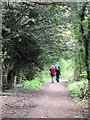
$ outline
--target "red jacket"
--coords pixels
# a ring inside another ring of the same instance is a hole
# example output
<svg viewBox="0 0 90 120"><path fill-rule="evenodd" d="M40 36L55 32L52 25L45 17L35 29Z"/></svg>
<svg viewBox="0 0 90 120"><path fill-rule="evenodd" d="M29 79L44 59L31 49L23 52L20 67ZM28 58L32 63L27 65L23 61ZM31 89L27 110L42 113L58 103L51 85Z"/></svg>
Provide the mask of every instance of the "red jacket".
<svg viewBox="0 0 90 120"><path fill-rule="evenodd" d="M50 70L50 74L51 76L55 76L56 75L56 71L55 68L51 68Z"/></svg>

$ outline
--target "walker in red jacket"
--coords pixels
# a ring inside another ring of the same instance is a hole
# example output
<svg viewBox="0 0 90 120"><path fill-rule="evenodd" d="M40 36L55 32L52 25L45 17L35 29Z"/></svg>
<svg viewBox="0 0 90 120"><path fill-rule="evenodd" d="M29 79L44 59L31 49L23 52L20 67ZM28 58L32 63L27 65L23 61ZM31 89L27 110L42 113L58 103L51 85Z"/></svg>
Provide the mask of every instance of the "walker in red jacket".
<svg viewBox="0 0 90 120"><path fill-rule="evenodd" d="M54 83L54 76L56 75L56 71L53 65L52 65L50 69L50 74L52 78L52 83Z"/></svg>

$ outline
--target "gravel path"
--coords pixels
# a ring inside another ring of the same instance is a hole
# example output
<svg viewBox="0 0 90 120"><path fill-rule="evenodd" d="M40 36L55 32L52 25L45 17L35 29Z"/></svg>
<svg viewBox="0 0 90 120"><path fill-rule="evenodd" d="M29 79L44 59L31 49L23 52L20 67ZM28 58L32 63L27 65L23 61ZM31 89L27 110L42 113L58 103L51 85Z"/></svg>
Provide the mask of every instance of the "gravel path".
<svg viewBox="0 0 90 120"><path fill-rule="evenodd" d="M2 96L2 117L5 118L74 118L78 116L83 116L84 114L85 109L87 109L87 106L78 105L75 103L73 98L71 94L68 90L67 85L67 83L65 79L61 79L61 80L58 84L56 81L53 83L50 82L43 86L42 90L34 91L36 90L26 90L21 92L8 94L9 95Z"/></svg>

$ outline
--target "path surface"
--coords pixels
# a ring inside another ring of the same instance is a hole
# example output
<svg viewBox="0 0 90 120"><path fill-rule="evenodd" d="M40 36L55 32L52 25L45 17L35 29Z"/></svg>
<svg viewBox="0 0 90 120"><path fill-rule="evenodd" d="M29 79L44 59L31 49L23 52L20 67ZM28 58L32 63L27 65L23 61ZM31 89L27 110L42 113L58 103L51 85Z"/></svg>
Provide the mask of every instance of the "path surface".
<svg viewBox="0 0 90 120"><path fill-rule="evenodd" d="M78 106L74 101L72 96L71 95L71 94L68 90L67 85L67 81L66 83L65 79L61 79L61 82L57 83L58 82L52 83L50 82L44 86L43 86L42 90L36 91L25 91L17 93L15 93L11 96L3 96L2 99L3 110L2 111L3 117L10 118L75 118L77 116L83 116L83 110L84 108L82 106Z"/></svg>

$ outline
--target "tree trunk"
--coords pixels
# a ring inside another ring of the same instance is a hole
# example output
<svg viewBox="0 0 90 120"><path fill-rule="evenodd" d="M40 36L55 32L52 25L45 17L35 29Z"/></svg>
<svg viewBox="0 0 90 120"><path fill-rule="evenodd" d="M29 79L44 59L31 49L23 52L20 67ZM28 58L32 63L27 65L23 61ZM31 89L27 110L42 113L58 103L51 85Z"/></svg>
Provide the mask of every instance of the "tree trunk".
<svg viewBox="0 0 90 120"><path fill-rule="evenodd" d="M87 78L90 82L90 66L88 65L90 65L89 61L90 55L89 51L90 47L90 15L89 17L90 13L90 9L88 4L88 14L89 12L88 19L88 34L85 34L84 27L83 26L83 22L85 14L86 3L85 3L82 9L82 14L80 16L81 23L80 24L80 28L82 35L83 41L84 39L85 49L85 58L86 70L87 74Z"/></svg>
<svg viewBox="0 0 90 120"><path fill-rule="evenodd" d="M90 82L90 5L88 3L88 32L87 37L85 41L85 50L86 56L85 61L86 59L86 66L87 74L87 78Z"/></svg>
<svg viewBox="0 0 90 120"><path fill-rule="evenodd" d="M10 89L12 86L14 80L15 72L14 68L8 72L7 79L7 89Z"/></svg>
<svg viewBox="0 0 90 120"><path fill-rule="evenodd" d="M86 40L85 43L85 48L86 58L85 56L86 65L87 77L87 78L90 82L90 74L89 61L89 40Z"/></svg>
<svg viewBox="0 0 90 120"><path fill-rule="evenodd" d="M19 62L19 60L17 61L16 62L13 68L8 72L7 79L7 85L8 83L7 88L8 89L12 88L15 78L15 76L19 73L20 69L25 67L27 63L25 62Z"/></svg>
<svg viewBox="0 0 90 120"><path fill-rule="evenodd" d="M87 40L85 42L85 46L86 58L86 62L87 74L87 78L90 82L90 5L88 5L88 31Z"/></svg>

